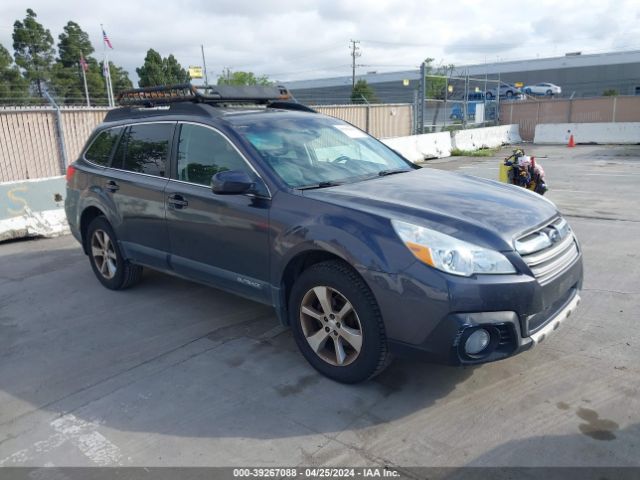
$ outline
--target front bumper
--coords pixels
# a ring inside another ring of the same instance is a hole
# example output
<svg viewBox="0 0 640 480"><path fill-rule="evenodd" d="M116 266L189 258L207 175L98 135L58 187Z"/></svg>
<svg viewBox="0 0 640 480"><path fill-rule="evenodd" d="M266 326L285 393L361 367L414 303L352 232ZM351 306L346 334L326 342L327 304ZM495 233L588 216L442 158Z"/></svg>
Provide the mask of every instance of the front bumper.
<svg viewBox="0 0 640 480"><path fill-rule="evenodd" d="M576 291L564 308L563 308L547 321L545 325L534 333L529 338L533 345L537 344L543 341L565 321L577 308L581 300L579 291Z"/></svg>
<svg viewBox="0 0 640 480"><path fill-rule="evenodd" d="M544 340L574 312L580 300L583 272L581 254L567 269L550 282L541 285L535 278L524 274L484 276L467 278L444 275L421 264L416 263L403 274L394 276L369 272L368 282L374 293L381 309L391 351L402 356L414 357L433 362L457 365L486 363L506 358L527 350ZM492 342L490 352L477 356L465 355L464 343L470 332L478 328L484 328L491 332Z"/></svg>

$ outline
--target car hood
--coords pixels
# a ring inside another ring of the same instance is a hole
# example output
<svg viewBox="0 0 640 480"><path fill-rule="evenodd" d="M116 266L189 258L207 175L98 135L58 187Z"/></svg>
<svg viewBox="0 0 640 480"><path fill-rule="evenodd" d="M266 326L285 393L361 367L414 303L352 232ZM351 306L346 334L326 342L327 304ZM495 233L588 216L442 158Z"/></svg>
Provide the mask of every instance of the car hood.
<svg viewBox="0 0 640 480"><path fill-rule="evenodd" d="M305 196L331 203L417 224L423 225L474 243L504 250L512 249L514 238L543 224L559 214L554 204L533 193L522 188L477 177L427 168L422 168L414 171L328 188L304 191Z"/></svg>

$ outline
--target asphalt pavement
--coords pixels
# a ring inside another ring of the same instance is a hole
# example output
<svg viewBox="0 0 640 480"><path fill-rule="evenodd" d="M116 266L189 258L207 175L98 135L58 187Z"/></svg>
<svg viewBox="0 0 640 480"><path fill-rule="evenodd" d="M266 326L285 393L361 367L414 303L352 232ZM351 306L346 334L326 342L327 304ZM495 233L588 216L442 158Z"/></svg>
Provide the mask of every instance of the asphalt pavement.
<svg viewBox="0 0 640 480"><path fill-rule="evenodd" d="M524 145L527 152L540 156L552 190L547 195L564 213L581 241L585 264L584 298L577 312L537 348L508 360L472 368L454 368L398 359L376 380L353 386L337 384L317 374L300 355L289 332L280 327L272 309L216 290L148 270L141 284L124 292L112 292L100 286L78 244L71 236L0 244L0 466L277 466L344 465L435 466L640 466L640 330L638 326L640 299L640 147L582 146L575 148ZM427 166L496 179L499 158L507 155L507 148L493 158L453 158L430 161Z"/></svg>

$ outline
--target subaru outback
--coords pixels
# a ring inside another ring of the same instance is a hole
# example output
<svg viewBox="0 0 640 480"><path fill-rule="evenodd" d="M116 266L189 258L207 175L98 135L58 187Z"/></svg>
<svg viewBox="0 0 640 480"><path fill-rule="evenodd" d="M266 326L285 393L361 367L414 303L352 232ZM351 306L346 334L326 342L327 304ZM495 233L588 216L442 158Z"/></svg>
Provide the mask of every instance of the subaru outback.
<svg viewBox="0 0 640 480"><path fill-rule="evenodd" d="M202 90L183 85L128 91L120 97L121 108L111 110L90 137L78 159L67 170L66 214L73 234L81 244L100 283L111 290L126 289L141 279L143 266L216 287L274 307L279 320L290 327L301 353L315 369L334 380L352 384L380 373L394 353L454 365L471 365L503 359L525 351L546 338L578 306L583 273L581 250L574 233L553 203L521 188L484 179L416 166L376 139L352 125L289 100L286 89L215 87Z"/></svg>

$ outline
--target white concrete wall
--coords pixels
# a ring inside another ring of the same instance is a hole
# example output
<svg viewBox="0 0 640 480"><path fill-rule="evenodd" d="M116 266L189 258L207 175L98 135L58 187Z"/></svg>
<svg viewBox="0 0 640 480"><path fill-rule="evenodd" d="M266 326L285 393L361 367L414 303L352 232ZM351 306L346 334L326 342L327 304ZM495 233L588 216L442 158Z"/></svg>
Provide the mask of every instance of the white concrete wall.
<svg viewBox="0 0 640 480"><path fill-rule="evenodd" d="M545 144L567 144L570 133L574 135L574 142L579 143L614 144L636 144L640 143L640 122L611 122L607 123L569 123L547 124L538 124L535 130L534 143Z"/></svg>
<svg viewBox="0 0 640 480"><path fill-rule="evenodd" d="M484 148L492 148L507 144L520 143L522 140L519 133L519 125L502 125L500 126L463 130L452 132L452 148L462 150L476 150Z"/></svg>
<svg viewBox="0 0 640 480"><path fill-rule="evenodd" d="M492 148L507 144L521 143L521 139L518 125L503 125L501 126L481 128L451 132L446 132L382 139L383 142L413 162L418 163L430 158L450 157L452 149L456 148L462 150L477 150L481 148Z"/></svg>
<svg viewBox="0 0 640 480"><path fill-rule="evenodd" d="M450 156L452 148L451 137L450 132L435 133L383 139L383 142L400 153L405 157L415 163L421 162L430 158L438 158Z"/></svg>

